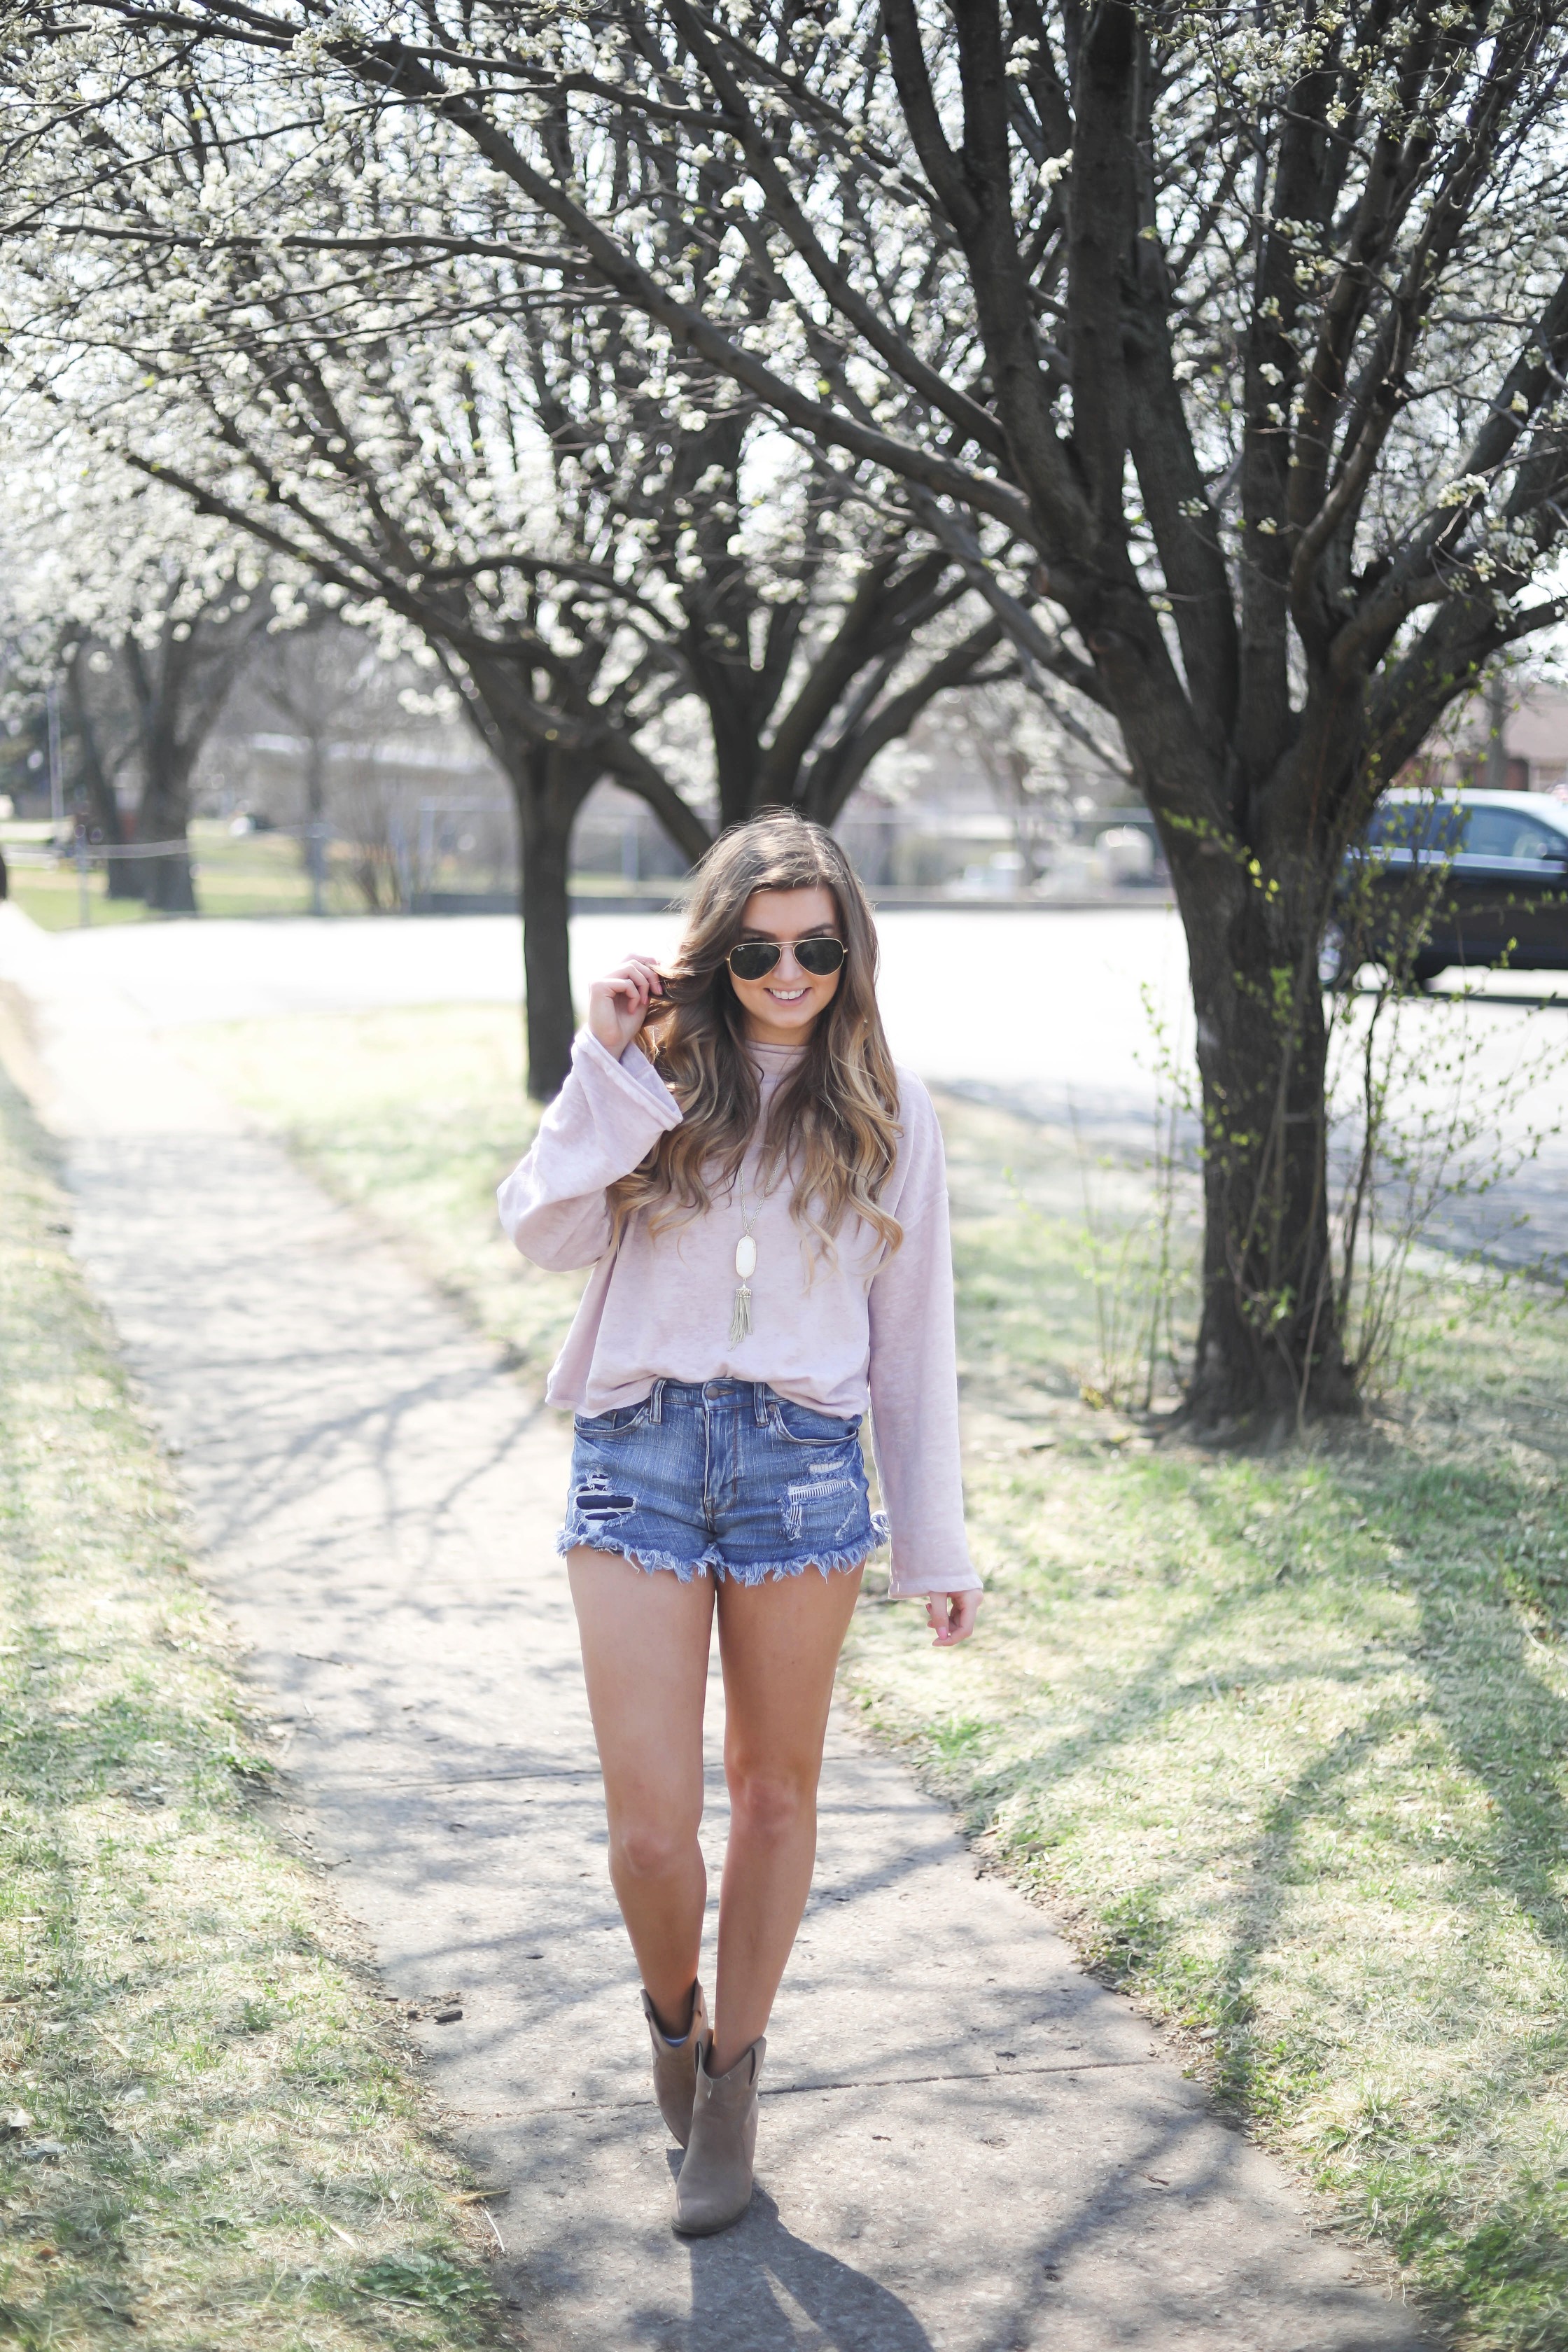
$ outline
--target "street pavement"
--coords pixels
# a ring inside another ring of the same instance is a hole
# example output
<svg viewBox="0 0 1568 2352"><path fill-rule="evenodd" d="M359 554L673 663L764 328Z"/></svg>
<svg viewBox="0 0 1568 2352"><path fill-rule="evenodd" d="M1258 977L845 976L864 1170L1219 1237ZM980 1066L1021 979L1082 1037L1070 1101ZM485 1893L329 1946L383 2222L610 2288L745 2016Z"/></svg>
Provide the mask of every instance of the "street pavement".
<svg viewBox="0 0 1568 2352"><path fill-rule="evenodd" d="M1141 992L1151 986L1169 1020L1180 1022L1185 1000L1180 923L1164 908L1019 912L965 908L889 912L880 919L883 1006L896 1054L930 1077L1071 1087L1132 1108L1152 1091L1133 1056L1149 1046ZM58 935L60 982L89 996L117 990L157 1029L206 1022L457 1002L519 1003L522 983L520 925L508 916L242 922L221 919L107 927ZM666 955L679 938L679 919L665 913L581 914L572 923L574 981L580 1000L592 978L635 947Z"/></svg>
<svg viewBox="0 0 1568 2352"><path fill-rule="evenodd" d="M1163 1058L1190 1073L1194 1028L1180 921L1170 908L1135 905L1109 908L952 908L887 911L879 919L883 961L880 997L895 1055L923 1076L1074 1132L1088 1150L1140 1156L1153 1136ZM58 940L57 983L84 1003L119 995L156 1030L203 1022L443 1003L519 1003L521 986L521 935L515 918L479 917L142 924L62 934ZM1451 1171L1472 1179L1432 1215L1428 1238L1520 1264L1568 1254L1568 974L1479 975L1462 1005L1446 1001L1458 983L1451 974L1430 997L1401 1005L1403 1077L1391 1095L1390 1111L1431 1138L1456 1132ZM679 921L668 914L581 914L573 922L574 978L580 1002L589 980L635 946L663 954L674 946Z"/></svg>
<svg viewBox="0 0 1568 2352"><path fill-rule="evenodd" d="M563 1576L552 1548L569 1441L441 1298L180 1063L129 998L82 988L80 965L0 908L0 978L26 993L30 1030L8 1023L9 1065L66 1144L80 1263L119 1329L147 1409L177 1458L207 1581L250 1648L250 1672L279 1729L295 1826L372 1939L390 1991L426 2006L451 1995L461 2018L416 2027L435 2095L472 2159L500 2185L498 2277L526 2342L550 2352L1094 2352L1191 2344L1209 2352L1414 2352L1423 2328L1343 2248L1310 2233L1300 2198L1277 2167L1220 2120L1134 2010L1080 1974L1044 1914L975 1866L947 1813L836 1716L824 1777L821 1861L804 1932L773 2022L753 2210L724 2238L686 2245L668 2229L672 2158L650 2101L633 1969L607 1884L596 1773ZM725 1836L720 1685L710 1704L708 1853L716 1877Z"/></svg>

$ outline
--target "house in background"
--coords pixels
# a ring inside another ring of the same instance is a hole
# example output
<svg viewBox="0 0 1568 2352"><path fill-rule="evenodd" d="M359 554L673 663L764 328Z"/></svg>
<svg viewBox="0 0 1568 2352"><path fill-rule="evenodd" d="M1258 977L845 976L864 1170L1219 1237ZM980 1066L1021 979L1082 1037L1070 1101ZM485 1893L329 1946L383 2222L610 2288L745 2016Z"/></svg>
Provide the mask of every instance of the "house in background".
<svg viewBox="0 0 1568 2352"><path fill-rule="evenodd" d="M1437 788L1528 792L1568 799L1568 691L1543 684L1523 687L1502 678L1463 705L1400 776L1401 782Z"/></svg>
<svg viewBox="0 0 1568 2352"><path fill-rule="evenodd" d="M1542 686L1530 690L1510 709L1505 696L1502 716L1502 764L1506 781L1503 788L1541 793L1568 799L1568 690Z"/></svg>

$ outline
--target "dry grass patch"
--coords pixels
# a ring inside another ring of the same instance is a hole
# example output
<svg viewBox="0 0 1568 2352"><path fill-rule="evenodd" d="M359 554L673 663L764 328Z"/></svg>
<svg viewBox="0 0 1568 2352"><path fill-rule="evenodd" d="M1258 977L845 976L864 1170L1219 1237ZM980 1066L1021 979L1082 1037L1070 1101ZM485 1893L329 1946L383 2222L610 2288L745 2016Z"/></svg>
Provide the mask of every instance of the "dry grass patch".
<svg viewBox="0 0 1568 2352"><path fill-rule="evenodd" d="M914 1611L866 1606L856 1619L845 1683L866 1714L962 1811L998 1864L1064 1916L1088 1961L1185 2035L1191 2063L1425 2292L1468 2352L1533 2352L1568 2343L1568 1674L1559 1630L1568 1609L1568 1337L1560 1319L1438 1279L1419 1308L1408 1390L1363 1423L1268 1461L1208 1456L1083 1402L1105 1343L1104 1288L1148 1202L1126 1171L1093 1174L1099 1244L1085 1240L1080 1170L1068 1139L966 1102L942 1104L952 1166L972 1529L992 1587L981 1639L956 1657L933 1657ZM558 1343L579 1285L522 1265L495 1232L491 1190L530 1132L513 1015L480 1009L242 1025L187 1048L437 1273L534 1379Z"/></svg>
<svg viewBox="0 0 1568 2352"><path fill-rule="evenodd" d="M66 1249L68 1207L23 1107L0 1083L0 2338L39 2352L131 2341L173 2352L453 2352L502 2340L477 2213L461 2206L463 2168L432 2136L405 2049L349 1934L317 1880L269 1834L258 1802L268 1771L250 1737L230 1659L187 1568L173 1486Z"/></svg>
<svg viewBox="0 0 1568 2352"><path fill-rule="evenodd" d="M1098 1334L1080 1227L1060 1211L1068 1171L1058 1142L994 1114L956 1109L951 1118L962 1341L971 1410L970 1520L991 1590L983 1639L953 1660L935 1661L901 1610L868 1612L858 1622L848 1679L865 1712L962 1811L997 1863L1065 1914L1089 1962L1185 2034L1194 2068L1311 2178L1346 2224L1386 2243L1474 2352L1562 2345L1568 2335L1568 1674L1557 1631L1568 1598L1567 1334L1555 1316L1492 1310L1461 1281L1426 1297L1415 1385L1377 1416L1268 1461L1212 1457L1081 1403Z"/></svg>
<svg viewBox="0 0 1568 2352"><path fill-rule="evenodd" d="M301 1016L182 1030L173 1039L183 1056L282 1139L335 1195L364 1212L503 1347L514 1367L541 1387L580 1296L583 1276L553 1275L524 1264L499 1229L494 1188L525 1151L537 1125L539 1108L524 1098L521 1017L502 1007L458 1006L381 1013Z"/></svg>

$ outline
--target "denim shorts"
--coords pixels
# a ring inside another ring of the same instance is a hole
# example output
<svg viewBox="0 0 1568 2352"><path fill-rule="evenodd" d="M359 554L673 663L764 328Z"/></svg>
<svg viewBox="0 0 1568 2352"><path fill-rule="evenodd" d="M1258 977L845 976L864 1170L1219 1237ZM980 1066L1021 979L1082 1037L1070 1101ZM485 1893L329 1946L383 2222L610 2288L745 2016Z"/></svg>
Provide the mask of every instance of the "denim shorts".
<svg viewBox="0 0 1568 2352"><path fill-rule="evenodd" d="M626 1557L647 1570L669 1570L684 1582L701 1572L748 1586L816 1568L823 1573L858 1567L888 1537L886 1518L871 1511L858 1437L861 1420L828 1416L784 1399L765 1383L722 1380L692 1384L660 1380L643 1402L576 1420L566 1521L556 1540L562 1554L580 1546Z"/></svg>

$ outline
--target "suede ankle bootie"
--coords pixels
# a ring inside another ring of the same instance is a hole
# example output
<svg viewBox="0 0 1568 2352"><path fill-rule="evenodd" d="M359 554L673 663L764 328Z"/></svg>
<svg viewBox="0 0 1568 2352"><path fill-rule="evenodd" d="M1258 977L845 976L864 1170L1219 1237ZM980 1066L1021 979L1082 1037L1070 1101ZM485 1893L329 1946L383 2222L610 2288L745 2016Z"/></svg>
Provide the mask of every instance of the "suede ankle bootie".
<svg viewBox="0 0 1568 2352"><path fill-rule="evenodd" d="M641 1998L652 2041L655 2095L669 2133L683 2148L688 2144L690 2132L699 2053L708 2039L709 2024L700 1982L694 1989L691 2021L684 2040L672 2045L661 2029L653 2005L645 1989Z"/></svg>
<svg viewBox="0 0 1568 2352"><path fill-rule="evenodd" d="M677 2184L674 2229L686 2235L716 2234L741 2219L750 2204L758 2112L758 2088L766 2040L760 2037L724 2074L716 2078L709 2071L712 2042L706 2041L699 2054L689 2140Z"/></svg>

